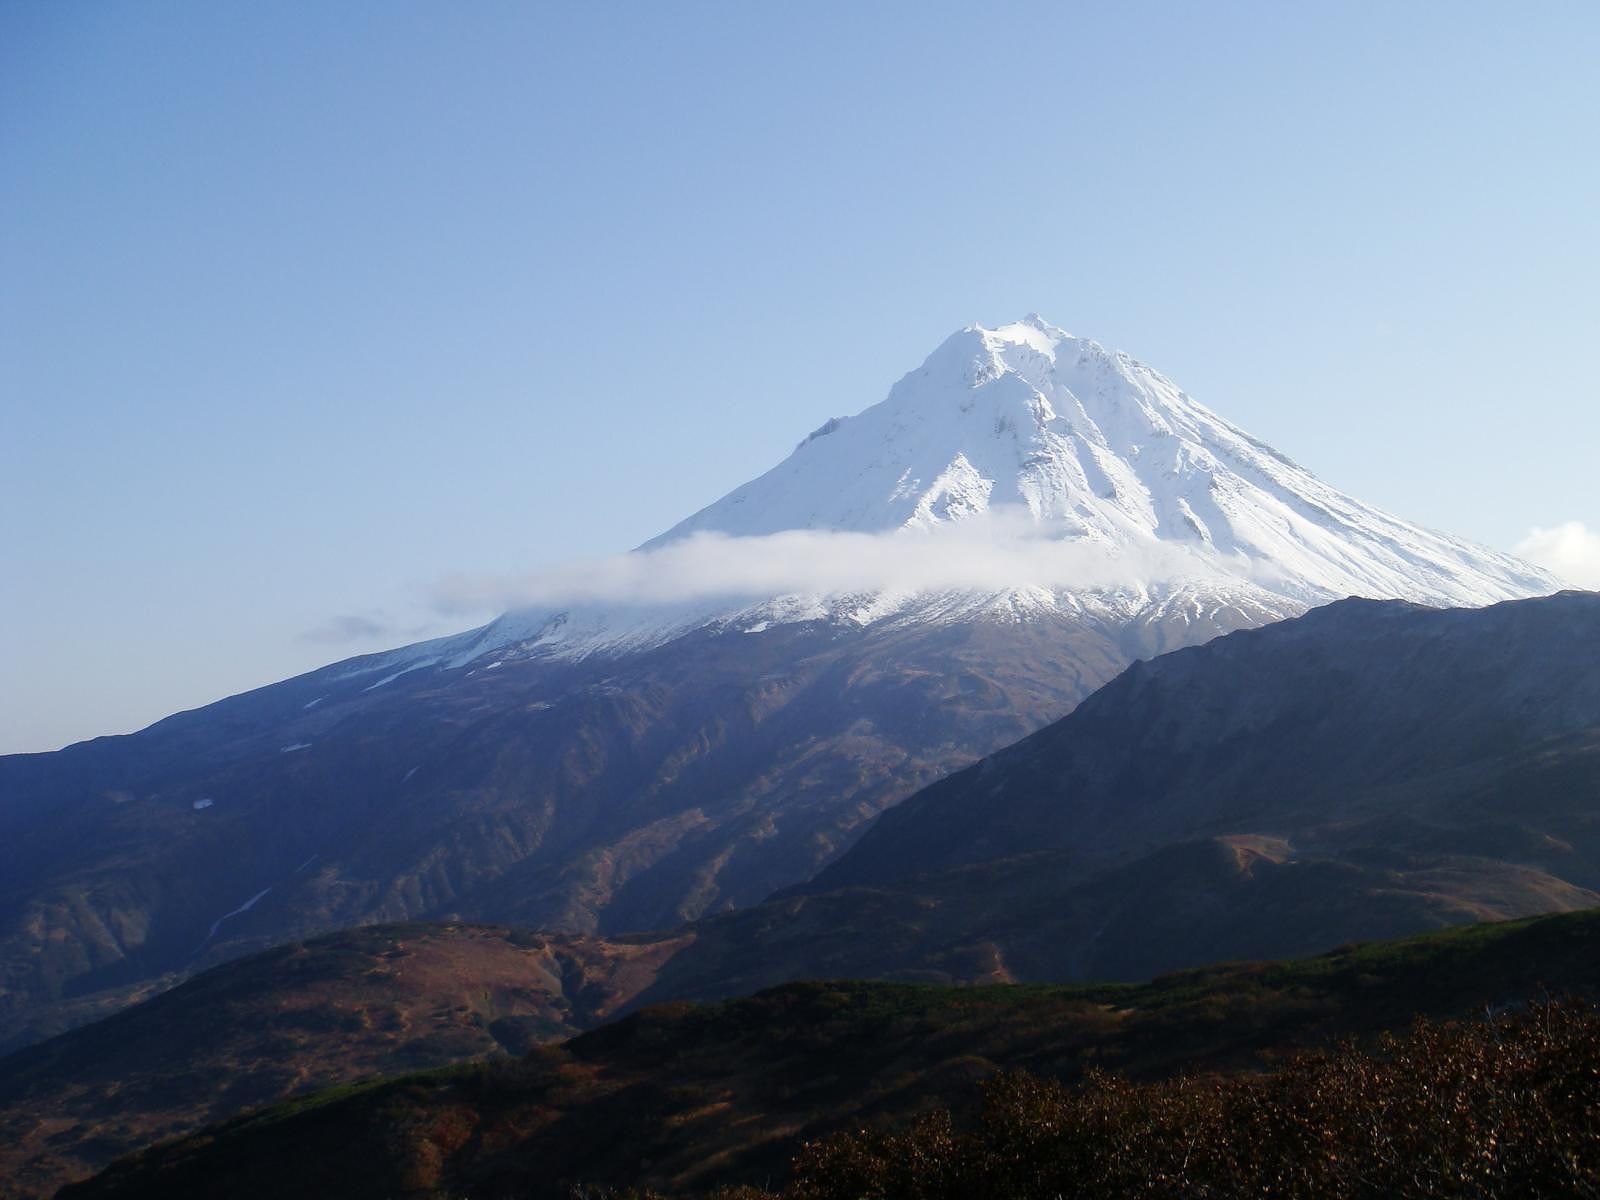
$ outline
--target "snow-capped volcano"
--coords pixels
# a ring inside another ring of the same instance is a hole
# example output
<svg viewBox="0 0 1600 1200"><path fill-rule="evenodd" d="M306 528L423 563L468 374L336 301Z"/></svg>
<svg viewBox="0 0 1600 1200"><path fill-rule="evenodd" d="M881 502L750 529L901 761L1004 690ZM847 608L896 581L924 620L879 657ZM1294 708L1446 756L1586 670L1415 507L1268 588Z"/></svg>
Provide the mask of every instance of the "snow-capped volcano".
<svg viewBox="0 0 1600 1200"><path fill-rule="evenodd" d="M784 462L642 545L636 555L670 554L698 534L763 540L798 532L883 536L945 533L967 524L999 528L1027 543L1007 558L965 571L958 558L972 546L920 542L929 557L944 555L948 571L912 570L902 583L888 564L856 581L819 568L827 586L786 588L781 595L701 598L667 604L632 600L529 607L427 652L438 661L461 663L508 646L543 655L638 649L708 623L754 625L821 619L855 623L1080 610L1125 619L1167 608L1233 608L1257 623L1350 595L1472 607L1557 590L1559 581L1519 559L1401 520L1343 494L1194 400L1155 369L1031 316L999 328L970 327L952 335L878 404L853 417L833 418L803 440ZM917 548L886 540L887 562L903 562ZM758 553L756 541L729 541L722 555ZM829 569L827 542L805 544Z"/></svg>
<svg viewBox="0 0 1600 1200"><path fill-rule="evenodd" d="M1135 361L1034 319L956 333L870 410L823 426L779 466L597 572L605 587L531 588L509 614L469 633L339 663L116 737L46 755L0 758L0 878L0 1044L61 1019L50 1006L93 987L117 987L312 932L374 921L447 916L574 932L663 928L803 882L849 847L876 815L922 787L1060 718L1135 661L1275 621L1347 593L1464 606L1555 590L1555 581L1514 559L1396 520L1331 489Z"/></svg>
<svg viewBox="0 0 1600 1200"><path fill-rule="evenodd" d="M699 530L752 537L797 528L872 532L915 527L932 528L1006 506L1018 506L1058 536L1116 548L1158 542L1181 546L1203 559L1290 597L1312 601L1354 594L1473 606L1551 590L1556 581L1512 557L1416 527L1344 495L1186 395L1166 377L1127 355L1071 335L1034 315L995 329L974 326L956 333L892 389L887 399L855 417L832 420L804 441L784 463L677 525L646 546L658 547Z"/></svg>

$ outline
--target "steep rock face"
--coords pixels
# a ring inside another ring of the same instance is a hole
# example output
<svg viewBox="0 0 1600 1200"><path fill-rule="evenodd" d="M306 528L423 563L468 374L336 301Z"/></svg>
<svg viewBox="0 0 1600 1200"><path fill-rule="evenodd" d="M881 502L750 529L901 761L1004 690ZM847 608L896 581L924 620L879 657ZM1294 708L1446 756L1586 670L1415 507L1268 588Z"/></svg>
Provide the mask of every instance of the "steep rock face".
<svg viewBox="0 0 1600 1200"><path fill-rule="evenodd" d="M369 921L458 917L588 933L658 927L751 902L808 877L848 847L873 816L916 790L1062 715L1133 660L1295 614L1310 603L1354 590L1427 602L1487 602L1554 586L1528 566L1385 516L1332 490L1195 403L1147 366L1034 320L955 334L876 407L818 430L785 463L640 548L646 556L708 533L738 541L796 530L886 539L874 547L1005 518L1028 531L1025 556L1001 559L1000 575L1026 562L1029 577L764 595L577 604L514 611L478 630L340 664L165 720L138 734L0 761L0 1046L42 1036L221 959L282 940Z"/></svg>

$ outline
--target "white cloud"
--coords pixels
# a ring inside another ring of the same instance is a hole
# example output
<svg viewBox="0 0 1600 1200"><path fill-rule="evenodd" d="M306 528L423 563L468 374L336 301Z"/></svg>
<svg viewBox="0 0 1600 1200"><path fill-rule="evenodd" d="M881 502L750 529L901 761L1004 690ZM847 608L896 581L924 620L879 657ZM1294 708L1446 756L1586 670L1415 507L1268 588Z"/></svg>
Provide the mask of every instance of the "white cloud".
<svg viewBox="0 0 1600 1200"><path fill-rule="evenodd" d="M445 613L581 603L672 604L712 598L758 598L786 594L833 594L898 590L923 591L1039 586L1097 587L1217 576L1216 566L1179 547L1113 547L1067 536L1064 529L1038 525L1026 512L998 511L932 530L901 530L875 534L795 530L756 538L701 533L656 549L564 565L526 576L453 576L435 587L435 606Z"/></svg>
<svg viewBox="0 0 1600 1200"><path fill-rule="evenodd" d="M1589 530L1581 521L1569 521L1551 528L1534 528L1514 549L1518 555L1556 574L1577 587L1589 589L1600 589L1600 533Z"/></svg>

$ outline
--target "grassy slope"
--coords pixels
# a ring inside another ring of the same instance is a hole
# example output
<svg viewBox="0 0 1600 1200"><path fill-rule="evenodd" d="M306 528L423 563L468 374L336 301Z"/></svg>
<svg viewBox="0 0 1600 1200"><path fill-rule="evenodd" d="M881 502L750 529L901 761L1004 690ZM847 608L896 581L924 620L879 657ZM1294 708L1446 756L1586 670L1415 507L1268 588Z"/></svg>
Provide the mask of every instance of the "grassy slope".
<svg viewBox="0 0 1600 1200"><path fill-rule="evenodd" d="M1149 1079L1183 1068L1234 1068L1268 1064L1293 1049L1403 1025L1417 1014L1453 1014L1524 1001L1547 991L1600 991L1600 911L1488 925L1344 950L1309 961L1224 966L1181 972L1141 985L950 987L849 983L793 984L735 1002L662 1005L516 1062L460 1067L277 1107L131 1157L66 1196L156 1195L559 1196L576 1180L683 1190L725 1182L777 1180L802 1140L862 1124L901 1122L919 1110L968 1100L979 1080L1004 1066L1072 1079L1092 1065Z"/></svg>

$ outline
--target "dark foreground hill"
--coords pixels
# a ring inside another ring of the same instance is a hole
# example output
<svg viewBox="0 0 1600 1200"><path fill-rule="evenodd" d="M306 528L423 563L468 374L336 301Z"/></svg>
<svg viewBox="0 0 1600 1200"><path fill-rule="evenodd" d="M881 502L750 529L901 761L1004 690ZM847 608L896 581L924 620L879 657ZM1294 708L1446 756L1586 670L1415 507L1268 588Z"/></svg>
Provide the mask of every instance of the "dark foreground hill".
<svg viewBox="0 0 1600 1200"><path fill-rule="evenodd" d="M141 1153L63 1194L71 1197L327 1195L346 1197L566 1197L572 1184L641 1186L679 1193L733 1183L781 1184L793 1156L807 1140L854 1128L903 1128L917 1113L974 1100L980 1081L1014 1067L1070 1083L1096 1068L1154 1081L1181 1069L1209 1071L1270 1066L1297 1050L1407 1025L1413 1018L1504 1010L1554 991L1593 993L1600 987L1600 913L1578 913L1356 947L1304 962L1230 965L1169 975L1150 984L965 988L853 983L798 983L734 1002L656 1007L517 1061L474 1065L364 1085L291 1102Z"/></svg>

